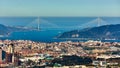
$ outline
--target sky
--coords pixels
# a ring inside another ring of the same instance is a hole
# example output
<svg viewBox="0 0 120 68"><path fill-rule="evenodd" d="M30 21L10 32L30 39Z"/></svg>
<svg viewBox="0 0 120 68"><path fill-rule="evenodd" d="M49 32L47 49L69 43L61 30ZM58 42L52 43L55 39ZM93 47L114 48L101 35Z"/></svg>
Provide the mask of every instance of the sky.
<svg viewBox="0 0 120 68"><path fill-rule="evenodd" d="M57 17L62 16L118 16L116 17L120 16L120 0L0 0L0 16L59 16Z"/></svg>

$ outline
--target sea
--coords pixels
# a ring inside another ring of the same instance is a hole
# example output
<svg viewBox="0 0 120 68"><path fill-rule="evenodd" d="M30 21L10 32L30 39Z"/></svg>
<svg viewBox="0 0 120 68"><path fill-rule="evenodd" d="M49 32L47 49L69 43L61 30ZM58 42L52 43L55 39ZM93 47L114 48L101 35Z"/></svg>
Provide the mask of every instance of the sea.
<svg viewBox="0 0 120 68"><path fill-rule="evenodd" d="M29 40L39 42L44 42L48 43L51 42L55 42L72 41L89 41L87 40L71 39L61 39L55 38L65 32L75 30L79 30L90 27L95 27L99 25L100 26L105 25L116 24L120 24L120 17L0 17L0 24L2 24L8 26L23 28L27 28L31 30L29 31L19 31L10 33L7 37L0 37L1 40L7 40L5 39L12 40ZM101 40L104 42L120 42L120 40ZM40 30L37 30L37 29L39 25ZM99 21L100 23L97 22Z"/></svg>

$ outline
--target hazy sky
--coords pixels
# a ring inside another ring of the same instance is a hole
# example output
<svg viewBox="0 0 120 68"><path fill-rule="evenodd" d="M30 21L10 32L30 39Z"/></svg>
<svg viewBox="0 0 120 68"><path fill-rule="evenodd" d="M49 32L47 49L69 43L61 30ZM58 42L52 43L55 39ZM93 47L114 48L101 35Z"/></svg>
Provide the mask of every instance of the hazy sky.
<svg viewBox="0 0 120 68"><path fill-rule="evenodd" d="M120 0L0 0L0 16L120 16Z"/></svg>

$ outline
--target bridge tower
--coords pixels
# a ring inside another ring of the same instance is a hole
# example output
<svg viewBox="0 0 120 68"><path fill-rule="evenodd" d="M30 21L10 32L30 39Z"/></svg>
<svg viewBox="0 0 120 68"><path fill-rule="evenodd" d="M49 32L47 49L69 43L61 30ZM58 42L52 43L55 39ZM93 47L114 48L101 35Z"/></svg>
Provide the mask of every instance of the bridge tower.
<svg viewBox="0 0 120 68"><path fill-rule="evenodd" d="M97 19L97 25L98 27L101 26L101 18L99 16Z"/></svg>
<svg viewBox="0 0 120 68"><path fill-rule="evenodd" d="M37 28L39 32L40 28L40 18L38 16L38 23L37 21L38 27Z"/></svg>

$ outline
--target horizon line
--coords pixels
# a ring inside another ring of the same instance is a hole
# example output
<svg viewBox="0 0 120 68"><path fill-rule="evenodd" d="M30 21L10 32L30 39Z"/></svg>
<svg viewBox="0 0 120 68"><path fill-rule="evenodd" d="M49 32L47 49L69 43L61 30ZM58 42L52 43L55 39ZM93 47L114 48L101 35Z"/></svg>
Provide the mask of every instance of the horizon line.
<svg viewBox="0 0 120 68"><path fill-rule="evenodd" d="M120 16L0 16L1 17L120 17Z"/></svg>

